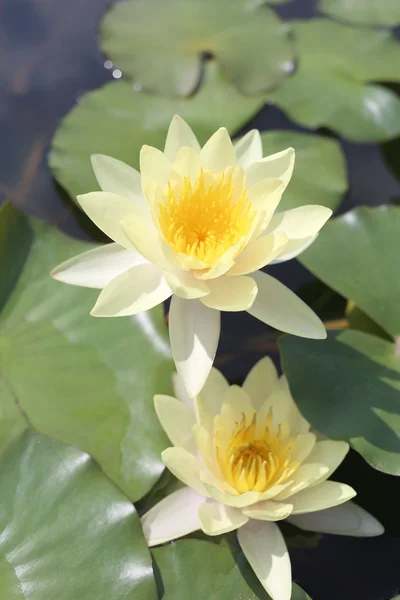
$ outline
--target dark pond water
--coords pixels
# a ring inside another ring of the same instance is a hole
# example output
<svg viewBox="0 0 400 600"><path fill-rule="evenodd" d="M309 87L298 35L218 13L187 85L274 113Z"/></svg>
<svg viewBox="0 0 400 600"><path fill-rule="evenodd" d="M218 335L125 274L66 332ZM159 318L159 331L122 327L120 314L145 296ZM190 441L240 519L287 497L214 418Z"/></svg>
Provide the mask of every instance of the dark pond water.
<svg viewBox="0 0 400 600"><path fill-rule="evenodd" d="M99 87L114 76L104 67L105 57L99 52L96 42L96 29L98 21L110 2L105 0L0 0L0 203L8 200L26 212L52 222L69 234L83 238L89 237L88 222L55 185L47 166L46 156L51 138L60 120L84 92ZM394 596L400 591L400 539L394 536L400 534L400 484L396 479L374 472L374 486L359 497L365 506L376 506L382 516L386 511L392 515L387 521L389 532L380 538L363 540L331 536L321 536L317 544L308 539L296 540L291 550L295 578L308 590L314 600L383 600ZM361 204L372 206L390 202L400 195L399 183L386 165L382 149L377 145L360 145L341 141L349 169L350 189L340 209L341 213ZM245 315L239 319L226 317L219 356L219 364L232 379L240 379L257 357L268 352L277 357L275 339L258 322ZM275 107L266 107L248 126L262 129L302 129L295 126ZM296 260L288 265L274 268L274 274L295 291L313 278ZM284 19L309 18L317 15L315 0L294 0L276 9ZM362 481L371 476L370 469L354 455L341 470L339 479L358 483L362 488ZM387 152L399 163L399 141L386 146Z"/></svg>

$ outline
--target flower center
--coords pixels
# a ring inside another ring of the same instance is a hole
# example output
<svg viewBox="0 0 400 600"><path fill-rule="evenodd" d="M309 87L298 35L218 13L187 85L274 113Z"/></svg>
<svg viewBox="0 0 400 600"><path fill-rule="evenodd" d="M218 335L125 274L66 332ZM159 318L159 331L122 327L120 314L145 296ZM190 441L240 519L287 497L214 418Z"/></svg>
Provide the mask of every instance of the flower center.
<svg viewBox="0 0 400 600"><path fill-rule="evenodd" d="M214 443L216 447L219 469L224 479L240 493L251 491L263 492L287 479L298 465L291 461L291 453L296 440L296 436L291 436L289 424L283 423L274 431L272 427L272 410L260 427L257 423L257 414L253 413L249 424L246 424L246 418L244 414L232 434L224 451L222 453L218 431L214 437Z"/></svg>
<svg viewBox="0 0 400 600"><path fill-rule="evenodd" d="M233 202L235 191L231 175L222 174L219 178L210 172L204 173L202 169L194 186L188 177L184 178L181 188L175 187L169 181L165 194L165 201L160 206L159 223L161 231L168 243L175 252L197 258L209 267L213 266L224 253L235 245L239 244L238 253L241 249L240 242L245 240L250 231L255 216L251 209L251 205L244 187L239 197Z"/></svg>

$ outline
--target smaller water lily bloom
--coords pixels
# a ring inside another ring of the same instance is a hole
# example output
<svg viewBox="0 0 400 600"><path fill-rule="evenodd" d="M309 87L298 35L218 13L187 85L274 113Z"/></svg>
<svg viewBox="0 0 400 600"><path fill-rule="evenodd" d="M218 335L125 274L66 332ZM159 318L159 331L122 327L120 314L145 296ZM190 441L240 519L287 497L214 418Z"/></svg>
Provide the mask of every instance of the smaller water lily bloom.
<svg viewBox="0 0 400 600"><path fill-rule="evenodd" d="M327 440L318 441L309 424L299 412L291 396L286 377L279 378L271 360L264 357L250 372L242 387L229 385L220 372L213 368L200 394L193 401L177 379L176 392L179 398L161 395L155 397L155 408L163 428L174 445L162 452L162 459L171 472L185 484L183 488L166 497L141 518L143 530L149 546L161 544L198 530L213 536L236 530L239 544L258 578L273 600L290 600L292 584L290 560L284 539L276 522L285 519L305 530L356 536L375 536L384 532L380 523L363 509L349 500L356 495L355 490L346 484L328 480L350 449L346 442Z"/></svg>
<svg viewBox="0 0 400 600"><path fill-rule="evenodd" d="M100 317L130 316L148 310L172 296L169 320L171 347L177 370L191 394L196 395L201 389L213 364L220 333L220 311L246 311L267 324L281 331L308 338L325 338L327 333L320 320L309 307L279 281L260 270L267 265L294 258L311 243L332 212L329 208L312 205L275 213L283 193L290 180L294 165L294 148L263 158L260 134L254 129L233 145L226 129L220 128L201 149L192 129L177 115L171 122L163 152L145 145L140 152L140 172L117 160L100 154L92 157L93 168L102 191L78 196L78 203L96 225L115 242L92 250L66 261L52 272L54 278L70 284L102 289L91 314Z"/></svg>

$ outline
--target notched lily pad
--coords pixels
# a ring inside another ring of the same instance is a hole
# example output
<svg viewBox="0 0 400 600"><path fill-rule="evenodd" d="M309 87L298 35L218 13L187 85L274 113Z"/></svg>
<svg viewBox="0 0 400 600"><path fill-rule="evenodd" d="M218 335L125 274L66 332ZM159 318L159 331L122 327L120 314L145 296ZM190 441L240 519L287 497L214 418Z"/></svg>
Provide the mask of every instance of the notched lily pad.
<svg viewBox="0 0 400 600"><path fill-rule="evenodd" d="M400 134L400 100L394 92L376 82L400 82L400 43L388 32L354 28L324 19L314 19L307 21L293 21L298 57L298 67L293 77L286 79L280 87L269 94L270 98L296 122L306 127L314 128L325 126L330 128L352 141L365 142L383 141L394 138Z"/></svg>
<svg viewBox="0 0 400 600"><path fill-rule="evenodd" d="M320 11L333 18L359 25L397 27L400 23L400 5L399 0L319 0L319 7Z"/></svg>
<svg viewBox="0 0 400 600"><path fill-rule="evenodd" d="M133 78L146 89L165 96L178 95L190 95L196 90L201 76L201 55L205 53L215 56L228 80L244 94L254 94L274 88L293 68L293 51L288 32L288 28L271 9L267 8L264 0L167 0L124 0L114 4L101 22L101 45L104 52L125 75Z"/></svg>

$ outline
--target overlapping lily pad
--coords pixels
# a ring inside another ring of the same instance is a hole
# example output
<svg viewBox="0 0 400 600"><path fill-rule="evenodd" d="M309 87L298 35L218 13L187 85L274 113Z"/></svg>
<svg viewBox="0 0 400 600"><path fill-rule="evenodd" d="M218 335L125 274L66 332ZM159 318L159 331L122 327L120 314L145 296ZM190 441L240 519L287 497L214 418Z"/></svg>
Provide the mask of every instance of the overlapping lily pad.
<svg viewBox="0 0 400 600"><path fill-rule="evenodd" d="M158 597L152 570L151 558L141 531L139 519L132 504L114 485L87 454L41 435L28 432L1 458L0 467L1 510L0 515L0 574L2 598L12 600L41 600L48 599L67 600L133 600L139 598L154 600Z"/></svg>
<svg viewBox="0 0 400 600"><path fill-rule="evenodd" d="M339 143L326 137L289 131L270 131L261 133L264 155L272 154L293 146L296 152L296 160L294 172L290 183L279 206L279 210L285 210L308 204L317 204L329 207L334 210L339 204L347 187L346 167L343 154Z"/></svg>
<svg viewBox="0 0 400 600"><path fill-rule="evenodd" d="M310 271L332 288L347 298L353 300L356 305L393 337L400 335L400 271L399 250L400 208L386 206L377 208L360 207L336 219L329 221L323 228L315 242L301 255L300 260Z"/></svg>
<svg viewBox="0 0 400 600"><path fill-rule="evenodd" d="M200 90L194 97L187 99L169 99L136 91L126 81L113 82L96 91L87 93L81 101L65 118L55 136L50 157L50 164L57 179L73 198L77 195L98 189L98 185L92 171L90 160L90 154L100 153L112 156L138 168L140 149L144 143L163 149L169 124L174 114L178 114L192 126L202 144L220 127L225 125L232 135L245 124L264 104L264 96L244 97L234 91L221 76L215 63L210 61L206 67L205 80Z"/></svg>
<svg viewBox="0 0 400 600"><path fill-rule="evenodd" d="M356 24L371 26L383 26L394 27L400 24L400 3L396 0L319 0L319 9L328 16Z"/></svg>
<svg viewBox="0 0 400 600"><path fill-rule="evenodd" d="M270 600L269 596L262 587L252 571L234 538L234 534L220 538L215 538L211 541L193 539L180 541L171 545L153 549L152 552L162 583L159 587L164 590L163 600L200 600L211 598L215 600ZM291 600L311 600L307 594L298 586L294 583ZM196 578L196 586L192 585L194 573Z"/></svg>
<svg viewBox="0 0 400 600"><path fill-rule="evenodd" d="M88 315L98 292L62 284L51 279L50 270L60 262L93 246L70 239L44 223L29 220L8 204L0 210L0 247L3 253L7 248L7 264L19 263L16 284L4 287L8 279L7 270L1 270L0 285L5 299L0 317L0 450L4 450L24 429L28 427L86 451L97 460L105 472L133 501L147 493L163 471L160 453L167 443L154 412L152 400L154 393L170 392L170 379L173 369L167 334L161 307L133 318L111 319L96 319Z"/></svg>
<svg viewBox="0 0 400 600"><path fill-rule="evenodd" d="M318 431L330 438L347 440L374 468L393 475L400 475L400 361L396 353L396 344L362 332L348 330L339 334L331 332L327 340L319 342L287 336L281 337L280 344L283 369L287 376L293 396L303 414Z"/></svg>
<svg viewBox="0 0 400 600"><path fill-rule="evenodd" d="M126 76L132 77L147 90L166 96L193 94L199 84L202 69L201 56L205 53L215 56L228 80L244 94L254 94L274 88L293 68L293 50L288 34L288 28L273 11L265 6L265 1L231 0L154 0L126 0L115 3L105 16L101 25L101 45L105 53Z"/></svg>
<svg viewBox="0 0 400 600"><path fill-rule="evenodd" d="M398 82L400 78L400 44L389 32L355 28L324 19L316 19L308 21L293 21L299 62L297 70L293 77L286 79L280 87L269 94L270 98L274 101L296 122L306 127L314 128L324 126L331 128L350 140L362 142L384 141L395 137L400 134L400 100L394 92L375 82Z"/></svg>

